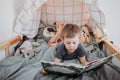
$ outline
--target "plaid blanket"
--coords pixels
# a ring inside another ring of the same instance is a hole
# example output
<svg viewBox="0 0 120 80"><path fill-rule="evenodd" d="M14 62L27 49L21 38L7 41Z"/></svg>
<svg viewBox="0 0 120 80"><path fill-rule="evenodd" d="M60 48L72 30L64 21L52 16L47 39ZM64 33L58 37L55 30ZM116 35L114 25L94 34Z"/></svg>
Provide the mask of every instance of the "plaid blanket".
<svg viewBox="0 0 120 80"><path fill-rule="evenodd" d="M54 22L58 24L61 23L72 23L82 26L80 25L88 24L89 26L96 27L96 26L100 28L101 32L102 31L104 24L104 16L100 9L98 8L97 3L98 5L97 0L26 0L24 6L19 14L16 18L14 29L14 33L18 34L22 34L27 36L28 38L32 38L37 34L39 26L40 26L40 20L41 20L50 24L53 24Z"/></svg>

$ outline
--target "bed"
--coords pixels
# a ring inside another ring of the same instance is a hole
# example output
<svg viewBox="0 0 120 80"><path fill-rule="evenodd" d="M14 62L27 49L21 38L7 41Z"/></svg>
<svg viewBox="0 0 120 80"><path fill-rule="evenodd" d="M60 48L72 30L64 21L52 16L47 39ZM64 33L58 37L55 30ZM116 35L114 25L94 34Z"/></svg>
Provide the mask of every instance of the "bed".
<svg viewBox="0 0 120 80"><path fill-rule="evenodd" d="M120 67L115 65L112 61L107 63L102 66L84 73L78 76L74 76L62 75L54 74L42 75L40 72L42 68L41 63L41 61L52 61L54 60L55 48L50 47L47 42L49 41L50 37L55 35L50 33L51 29L49 32L45 32L45 29L51 28L55 31L57 31L57 26L62 23L73 23L78 25L82 28L83 32L81 39L82 43L86 50L88 60L92 60L105 57L109 55L114 54L117 52L119 53L120 48L118 48L108 40L107 41L106 35L103 30L104 28L104 15L98 7L97 4L97 0L26 0L25 4L20 13L17 17L15 22L14 31L12 32L16 33L13 35L20 35L16 37L7 41L0 43L0 50L5 50L6 52L6 58L0 61L0 80L120 80L119 76L120 74ZM31 42L32 47L31 48L35 51L35 55L29 58L24 57L20 56L15 56L11 55L9 48L14 44L18 42L20 42L24 39L23 35L24 35L28 38L27 40ZM120 57L120 54L116 55L119 61Z"/></svg>

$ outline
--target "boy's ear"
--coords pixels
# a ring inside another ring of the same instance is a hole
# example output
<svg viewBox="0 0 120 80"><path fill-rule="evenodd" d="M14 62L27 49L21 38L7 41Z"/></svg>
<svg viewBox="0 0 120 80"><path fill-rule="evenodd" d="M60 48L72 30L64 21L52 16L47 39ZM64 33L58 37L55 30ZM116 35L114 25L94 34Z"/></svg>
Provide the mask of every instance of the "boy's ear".
<svg viewBox="0 0 120 80"><path fill-rule="evenodd" d="M62 42L63 40L63 38L62 37L58 37L57 42Z"/></svg>

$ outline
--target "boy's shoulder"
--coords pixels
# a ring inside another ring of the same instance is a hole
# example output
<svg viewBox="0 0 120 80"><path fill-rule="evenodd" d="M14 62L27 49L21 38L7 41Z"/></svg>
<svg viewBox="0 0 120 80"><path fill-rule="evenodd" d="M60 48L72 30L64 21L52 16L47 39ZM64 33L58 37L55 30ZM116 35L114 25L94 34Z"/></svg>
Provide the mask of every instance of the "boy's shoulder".
<svg viewBox="0 0 120 80"><path fill-rule="evenodd" d="M81 43L80 44L79 42L78 47L83 47Z"/></svg>
<svg viewBox="0 0 120 80"><path fill-rule="evenodd" d="M78 45L78 49L83 50L84 50L84 46L80 43Z"/></svg>
<svg viewBox="0 0 120 80"><path fill-rule="evenodd" d="M64 43L63 42L59 42L58 44L57 42L57 47L63 47L64 45Z"/></svg>

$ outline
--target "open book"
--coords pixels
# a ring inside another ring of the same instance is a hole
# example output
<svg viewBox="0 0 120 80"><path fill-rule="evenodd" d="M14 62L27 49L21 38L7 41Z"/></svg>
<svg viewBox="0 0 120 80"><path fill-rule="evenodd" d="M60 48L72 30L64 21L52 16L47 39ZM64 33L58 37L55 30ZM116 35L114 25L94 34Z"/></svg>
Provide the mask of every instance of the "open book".
<svg viewBox="0 0 120 80"><path fill-rule="evenodd" d="M54 73L59 74L57 73L62 74L69 74L67 75L71 74L69 75L76 74L80 74L86 71L88 71L92 69L94 69L109 61L116 55L119 53L117 53L112 55L111 55L107 57L99 59L99 60L96 61L98 62L94 61L89 65L87 66L81 64L67 63L68 64L64 63L58 63L54 62L42 61L41 63L43 67L43 69L47 71L47 72Z"/></svg>

